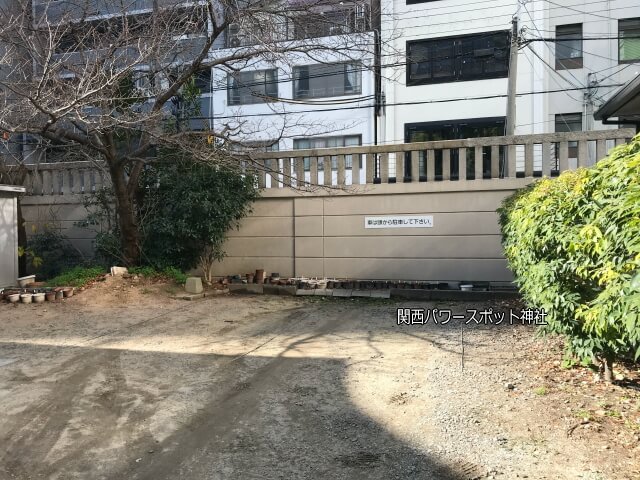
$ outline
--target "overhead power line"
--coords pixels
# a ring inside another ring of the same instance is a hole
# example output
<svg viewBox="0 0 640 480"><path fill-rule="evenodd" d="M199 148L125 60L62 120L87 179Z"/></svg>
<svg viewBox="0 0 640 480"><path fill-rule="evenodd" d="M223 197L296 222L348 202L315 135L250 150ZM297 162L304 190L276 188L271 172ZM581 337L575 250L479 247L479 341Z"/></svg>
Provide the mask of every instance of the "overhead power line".
<svg viewBox="0 0 640 480"><path fill-rule="evenodd" d="M279 116L286 115L295 115L307 113L314 113L371 108L375 105L365 105L363 106L354 106L347 108L336 108L294 111L251 114L245 114L218 116L206 116L192 117L193 120L205 120L232 119L240 117L265 117L277 115ZM468 101L483 100L501 98L506 98L508 94L497 94L472 97L464 97L408 102L386 103L384 107L448 103L462 101ZM515 95L519 97L533 95L555 93L576 90L586 90L590 87L575 87L577 88L548 90L529 92L522 92ZM623 84L612 84L608 85L600 85L599 88L613 88L621 86Z"/></svg>

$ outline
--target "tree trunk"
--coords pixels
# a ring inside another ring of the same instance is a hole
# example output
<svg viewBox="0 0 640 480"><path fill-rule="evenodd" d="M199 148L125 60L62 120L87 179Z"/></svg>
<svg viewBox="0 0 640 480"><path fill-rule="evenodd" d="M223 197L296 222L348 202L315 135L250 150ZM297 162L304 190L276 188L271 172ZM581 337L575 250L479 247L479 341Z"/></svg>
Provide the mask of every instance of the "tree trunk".
<svg viewBox="0 0 640 480"><path fill-rule="evenodd" d="M608 357L606 357L601 360L602 363L603 373L604 380L608 383L612 383L614 379L613 376L613 362L612 358Z"/></svg>
<svg viewBox="0 0 640 480"><path fill-rule="evenodd" d="M126 266L136 265L139 261L140 257L140 235L136 215L134 210L135 206L133 198L129 193L127 181L124 168L119 166L110 167L110 172L115 198L118 223L121 238L122 258Z"/></svg>

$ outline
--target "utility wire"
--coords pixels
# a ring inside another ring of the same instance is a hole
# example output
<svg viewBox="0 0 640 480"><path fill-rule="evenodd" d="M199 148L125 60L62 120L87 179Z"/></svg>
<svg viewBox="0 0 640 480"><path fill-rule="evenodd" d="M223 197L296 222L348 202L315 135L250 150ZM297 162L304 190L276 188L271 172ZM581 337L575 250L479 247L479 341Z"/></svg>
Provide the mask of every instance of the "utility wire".
<svg viewBox="0 0 640 480"><path fill-rule="evenodd" d="M365 108L373 108L375 105L366 105L362 106L355 106L348 108L338 108L279 112L251 114L243 114L223 116L208 116L192 117L193 120L204 119L214 120L221 119L232 119L240 117L266 117L276 115L295 115L307 113L329 112L334 111L362 109ZM383 105L386 107L445 103L464 101L482 100L500 98L506 98L507 94L490 95L473 97L461 97L446 99L390 103ZM516 93L516 97L543 94L564 92L568 90L585 90L590 87L577 87L570 89L544 90L542 91ZM601 85L600 88L613 88L621 86L623 84L612 84L608 85Z"/></svg>

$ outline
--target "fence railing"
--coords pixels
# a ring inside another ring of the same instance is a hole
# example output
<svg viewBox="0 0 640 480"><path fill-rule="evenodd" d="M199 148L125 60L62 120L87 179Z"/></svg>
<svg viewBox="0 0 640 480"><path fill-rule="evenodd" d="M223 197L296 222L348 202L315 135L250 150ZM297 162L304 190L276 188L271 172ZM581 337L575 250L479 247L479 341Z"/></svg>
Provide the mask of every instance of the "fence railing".
<svg viewBox="0 0 640 480"><path fill-rule="evenodd" d="M265 188L304 187L310 185L339 186L369 184L459 181L558 175L562 171L593 165L598 160L605 157L611 148L627 141L636 134L634 129L627 129L490 137L385 145L296 150L278 152L252 153L251 158L257 165L259 186Z"/></svg>
<svg viewBox="0 0 640 480"><path fill-rule="evenodd" d="M351 185L435 182L457 182L559 175L563 171L594 164L598 160L605 157L610 149L629 140L636 132L632 129L474 138L466 139L385 145L296 150L276 152L250 152L246 163L254 166L259 187L271 189L292 187L305 188L312 186L339 187ZM98 162L61 162L30 165L25 186L29 195L55 195L91 193L110 183L108 173Z"/></svg>

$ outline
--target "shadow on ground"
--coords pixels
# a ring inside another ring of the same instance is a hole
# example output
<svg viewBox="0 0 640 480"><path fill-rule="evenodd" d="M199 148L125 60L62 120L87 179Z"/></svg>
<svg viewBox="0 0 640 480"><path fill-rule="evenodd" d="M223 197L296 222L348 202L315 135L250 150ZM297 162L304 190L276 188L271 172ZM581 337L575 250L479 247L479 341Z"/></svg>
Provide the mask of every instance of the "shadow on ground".
<svg viewBox="0 0 640 480"><path fill-rule="evenodd" d="M438 458L417 450L362 413L352 401L346 387L346 362L338 359L251 356L239 357L56 346L60 358L66 359L41 375L29 376L16 364L3 368L12 368L7 387L14 394L25 394L25 409L8 417L6 413L0 414L0 442L3 446L0 456L0 474L1 478L184 479L359 479L461 479L470 477L439 462ZM52 347L0 342L0 354L28 349L29 355L36 356L45 348L50 356ZM34 401L30 401L32 391L44 392Z"/></svg>

